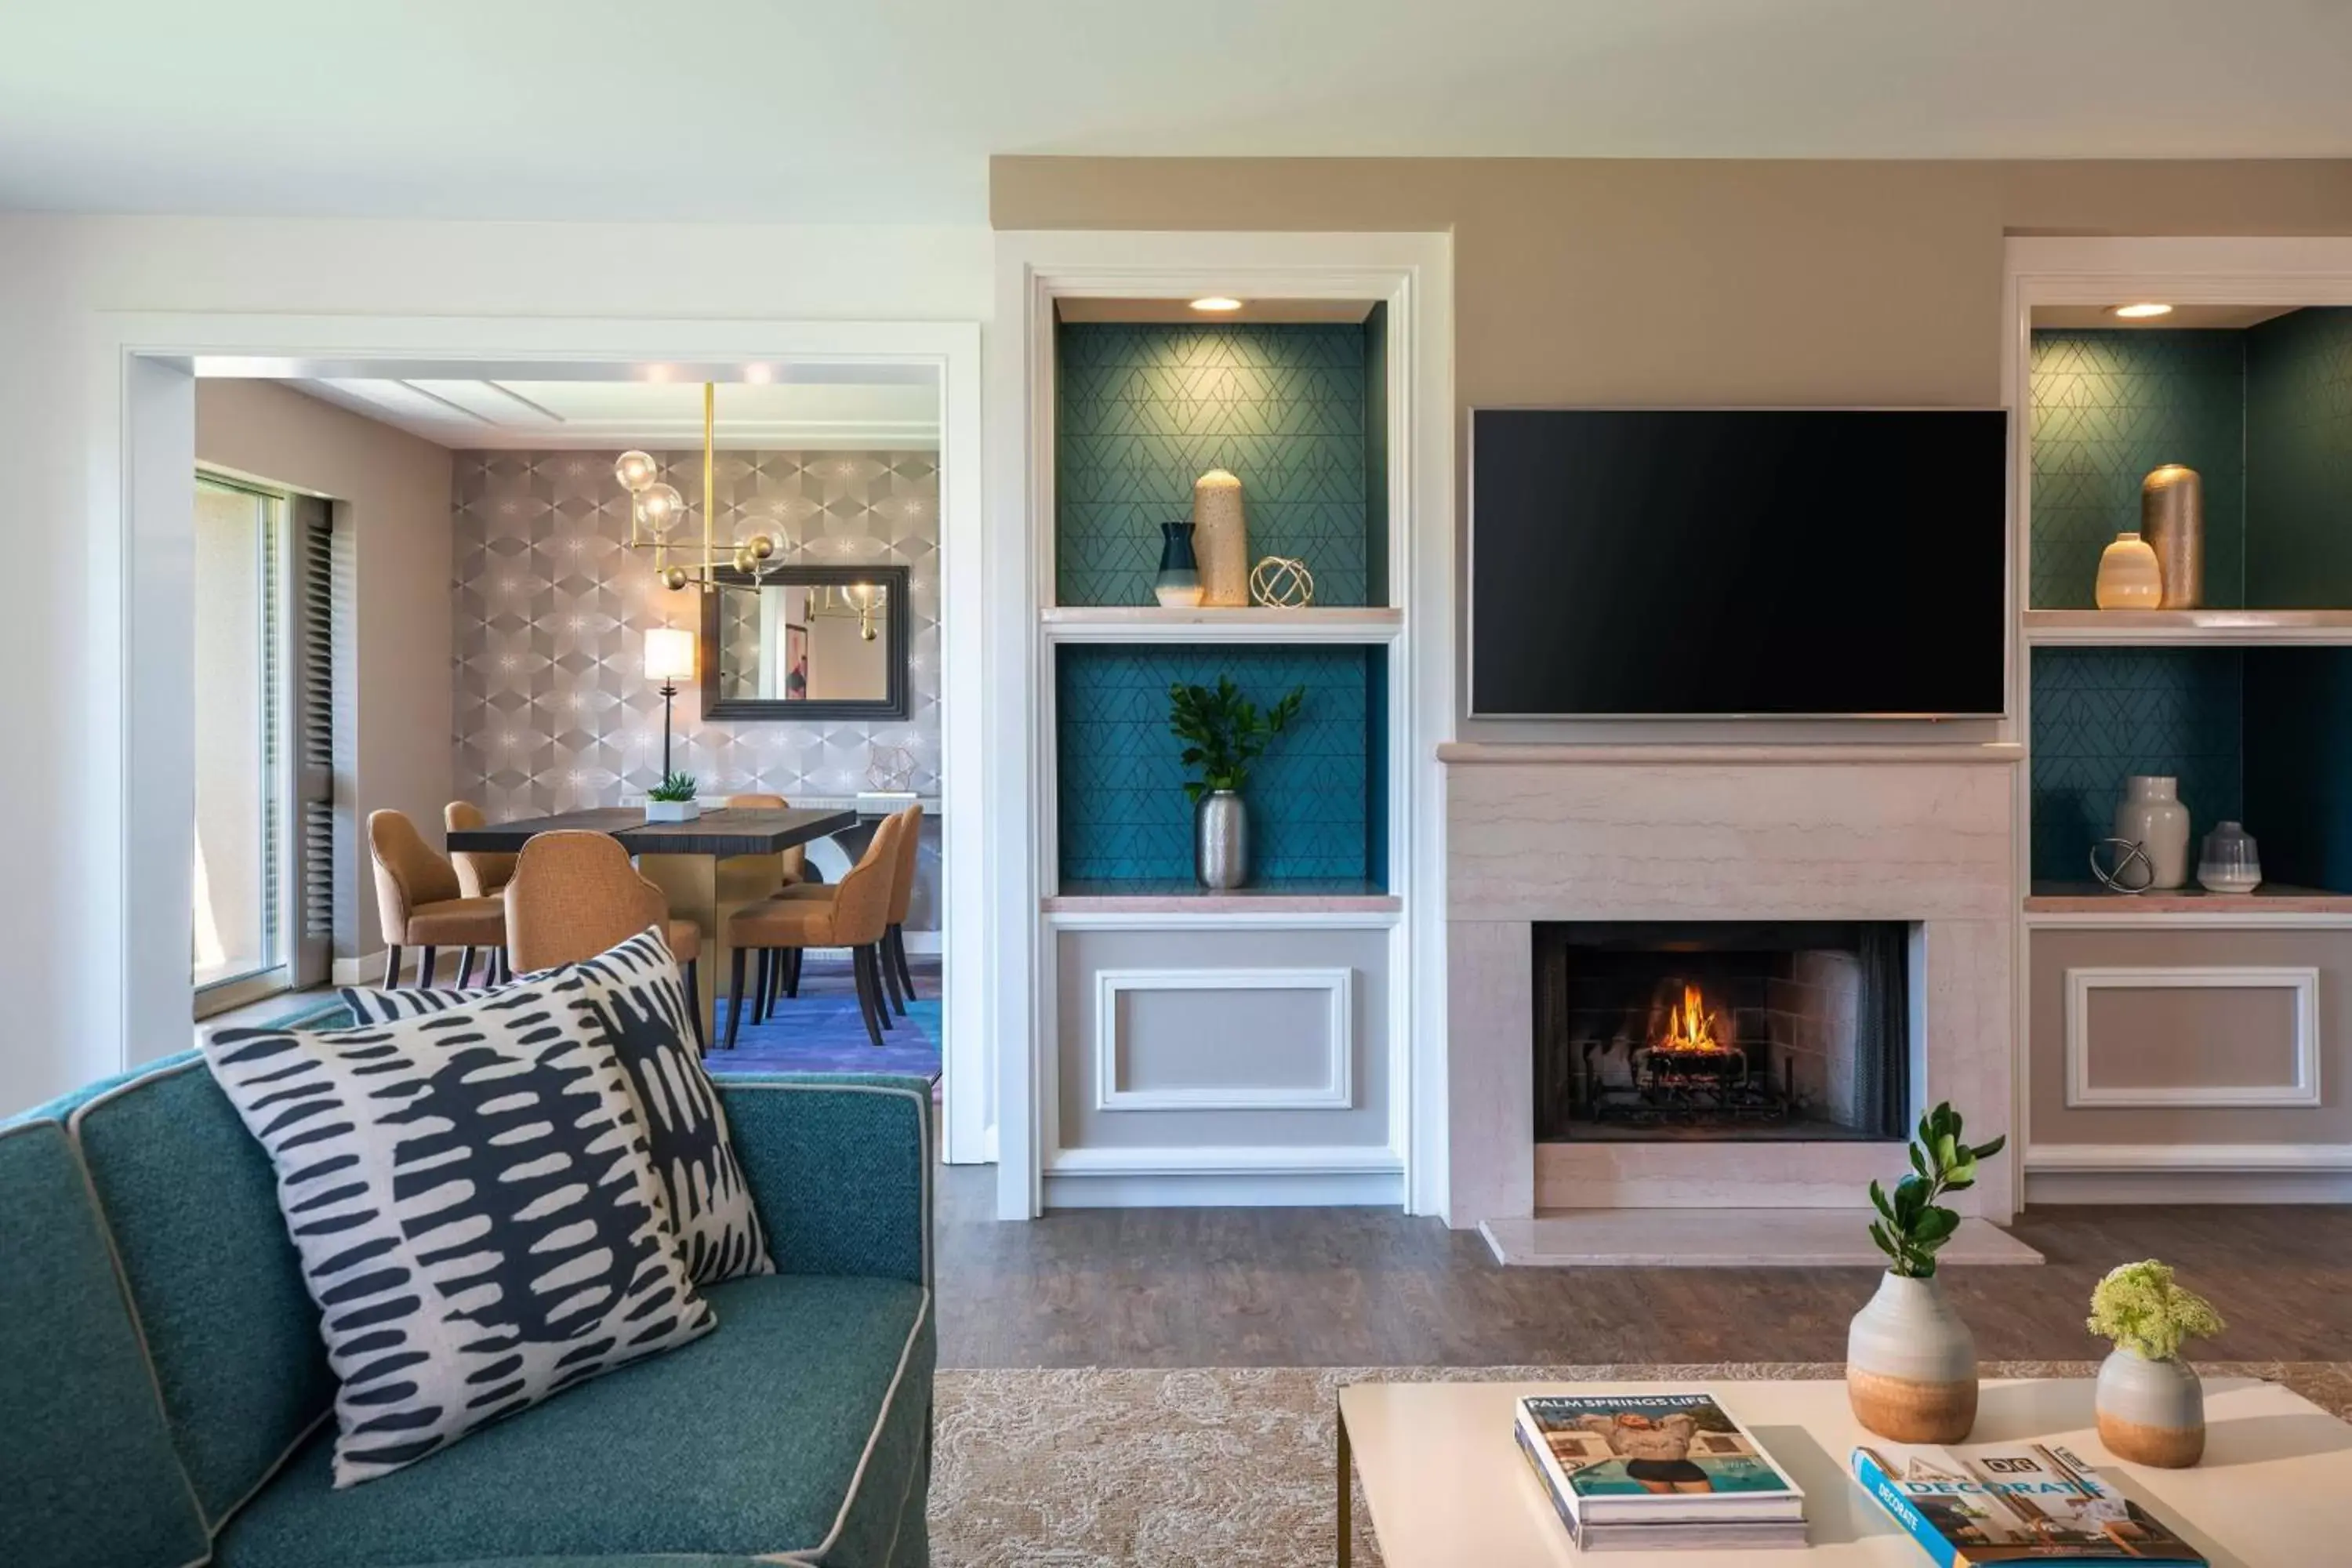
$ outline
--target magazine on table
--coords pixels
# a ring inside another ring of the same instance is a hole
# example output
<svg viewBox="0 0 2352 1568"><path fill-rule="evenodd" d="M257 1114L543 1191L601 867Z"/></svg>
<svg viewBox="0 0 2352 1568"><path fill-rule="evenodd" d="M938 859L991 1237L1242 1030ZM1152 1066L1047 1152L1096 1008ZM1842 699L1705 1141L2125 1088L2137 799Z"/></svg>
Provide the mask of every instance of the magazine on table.
<svg viewBox="0 0 2352 1568"><path fill-rule="evenodd" d="M1696 1391L1654 1394L1527 1396L1517 1403L1517 1426L1522 1447L1572 1528L1622 1524L1799 1522L1803 1519L1803 1493L1755 1438L1707 1393Z"/></svg>
<svg viewBox="0 0 2352 1568"><path fill-rule="evenodd" d="M2206 1558L2145 1507L2124 1497L2063 1446L2011 1443L1948 1447L1869 1446L1854 1448L1849 1463L1859 1484L1943 1568L2028 1562L2053 1565L2133 1563L2163 1568L2210 1568Z"/></svg>

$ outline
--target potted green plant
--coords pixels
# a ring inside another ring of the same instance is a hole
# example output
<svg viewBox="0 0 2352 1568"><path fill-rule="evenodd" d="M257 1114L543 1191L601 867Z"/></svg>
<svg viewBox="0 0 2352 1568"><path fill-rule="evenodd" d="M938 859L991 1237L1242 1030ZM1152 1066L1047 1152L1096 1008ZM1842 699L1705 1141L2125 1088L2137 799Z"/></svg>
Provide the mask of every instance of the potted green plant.
<svg viewBox="0 0 2352 1568"><path fill-rule="evenodd" d="M1963 1118L1948 1103L1939 1103L1922 1118L1907 1151L1912 1170L1889 1194L1874 1179L1868 1190L1874 1211L1869 1235L1890 1261L1876 1292L1850 1325L1847 1374L1850 1405L1865 1429L1897 1442L1939 1444L1964 1441L1973 1425L1978 1400L1977 1365L1972 1335L1941 1292L1935 1256L1958 1230L1961 1216L1937 1200L1973 1186L1978 1162L1998 1153L2006 1142L2002 1136L1972 1147L1963 1140Z"/></svg>
<svg viewBox="0 0 2352 1568"><path fill-rule="evenodd" d="M2206 1299L2177 1284L2171 1268L2149 1258L2115 1268L2094 1289L2087 1328L2115 1345L2100 1368L2095 1394L2101 1441L2119 1458L2161 1468L2187 1468L2201 1459L2206 1432L2200 1379L2179 1353L2187 1339L2212 1337L2226 1325Z"/></svg>
<svg viewBox="0 0 2352 1568"><path fill-rule="evenodd" d="M684 822L698 819L700 808L696 798L697 780L691 775L673 771L665 774L660 783L648 791L646 807L646 821L650 822Z"/></svg>
<svg viewBox="0 0 2352 1568"><path fill-rule="evenodd" d="M1240 693L1230 677L1220 677L1215 689L1176 682L1171 686L1171 733L1188 743L1180 760L1201 775L1183 785L1195 808L1196 879L1211 889L1237 889L1247 880L1249 855L1247 814L1241 793L1252 763L1265 752L1271 737L1283 731L1303 704L1304 688L1297 688L1264 712Z"/></svg>

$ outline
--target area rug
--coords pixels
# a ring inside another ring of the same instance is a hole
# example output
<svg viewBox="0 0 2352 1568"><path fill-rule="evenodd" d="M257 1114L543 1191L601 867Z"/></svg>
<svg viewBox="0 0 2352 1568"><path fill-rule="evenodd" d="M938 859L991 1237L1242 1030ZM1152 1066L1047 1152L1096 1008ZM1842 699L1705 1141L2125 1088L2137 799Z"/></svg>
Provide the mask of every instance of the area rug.
<svg viewBox="0 0 2352 1568"><path fill-rule="evenodd" d="M893 1016L894 1027L883 1034L885 1044L877 1048L870 1040L853 994L807 994L781 1002L774 1016L759 1024L745 1020L734 1049L714 1048L703 1059L715 1076L733 1072L901 1073L935 1080L941 1073L940 1005L934 995L909 1003L908 1016ZM713 1045L725 1038L726 1001L718 1003L719 1032Z"/></svg>
<svg viewBox="0 0 2352 1568"><path fill-rule="evenodd" d="M1334 1413L1340 1386L1369 1381L1624 1380L1692 1382L1842 1377L1840 1363L1731 1364L1385 1369L1006 1370L941 1372L937 1381L937 1441L929 1510L935 1568L1084 1568L1147 1563L1160 1568L1319 1568L1335 1561ZM2282 1383L2334 1414L2352 1419L2352 1363L2201 1363L2207 1376L2256 1376ZM2091 1376L2093 1363L1992 1363L1985 1376ZM1360 1495L1354 1531L1358 1563L1381 1562Z"/></svg>

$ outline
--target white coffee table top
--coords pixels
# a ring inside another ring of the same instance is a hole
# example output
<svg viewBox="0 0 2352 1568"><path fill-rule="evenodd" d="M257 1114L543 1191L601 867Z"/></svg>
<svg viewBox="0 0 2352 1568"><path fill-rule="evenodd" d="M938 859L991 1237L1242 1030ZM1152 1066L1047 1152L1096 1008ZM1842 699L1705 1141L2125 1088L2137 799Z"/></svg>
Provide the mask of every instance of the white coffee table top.
<svg viewBox="0 0 2352 1568"><path fill-rule="evenodd" d="M2206 1380L2209 1442L2200 1466L2173 1472L2116 1462L2097 1440L2089 1380L1986 1380L1972 1443L2056 1440L2095 1466L2106 1479L2180 1530L2219 1568L2305 1568L2352 1563L2352 1427L2279 1386L2244 1379ZM1387 1568L1535 1568L1581 1561L1513 1441L1514 1401L1526 1394L1657 1392L1667 1384L1362 1384L1342 1389L1339 1411ZM1929 1558L1848 1479L1846 1455L1868 1437L1853 1419L1841 1380L1674 1384L1709 1391L1765 1445L1806 1492L1810 1546L1805 1552L1696 1551L1599 1554L1608 1562L1654 1562L1661 1568L1726 1568L1816 1563L1921 1568Z"/></svg>

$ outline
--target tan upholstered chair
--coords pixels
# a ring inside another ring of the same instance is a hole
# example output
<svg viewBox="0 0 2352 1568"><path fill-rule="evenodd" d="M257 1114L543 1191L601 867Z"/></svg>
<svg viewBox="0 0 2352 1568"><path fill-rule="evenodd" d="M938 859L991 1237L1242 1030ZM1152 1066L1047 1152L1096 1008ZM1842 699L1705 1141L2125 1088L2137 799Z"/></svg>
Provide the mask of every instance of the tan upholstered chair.
<svg viewBox="0 0 2352 1568"><path fill-rule="evenodd" d="M772 952L762 952L754 980L755 998L752 1014L761 1019L771 1015L779 990L778 954ZM779 853L780 887L787 887L816 880L808 870L805 846L794 845ZM728 796L723 803L729 809L789 810L789 799L777 794L749 793Z"/></svg>
<svg viewBox="0 0 2352 1568"><path fill-rule="evenodd" d="M919 869L923 810L919 803L906 807L888 915L888 926L882 953L887 973L895 972L902 1015L906 1010L903 1003L915 998L914 982L904 942L903 927L909 912L912 893Z"/></svg>
<svg viewBox="0 0 2352 1568"><path fill-rule="evenodd" d="M618 840L593 831L564 830L538 833L527 840L503 895L509 963L516 971L528 972L589 959L651 927L662 930L683 973L698 1045L702 1044L698 984L699 930L693 921L671 917L663 889L638 872Z"/></svg>
<svg viewBox="0 0 2352 1568"><path fill-rule="evenodd" d="M513 853L453 852L449 856L457 873L464 897L499 896L512 877L517 858ZM484 813L470 802L452 801L444 805L444 823L446 832L477 829L488 826Z"/></svg>
<svg viewBox="0 0 2352 1568"><path fill-rule="evenodd" d="M470 983L473 950L484 947L499 953L505 943L505 913L499 899L464 897L457 874L448 860L427 845L411 820L396 810L371 812L367 826L383 931L387 945L386 988L396 985L404 947L420 947L419 984L432 985L437 948L457 947L467 950L459 984Z"/></svg>
<svg viewBox="0 0 2352 1568"><path fill-rule="evenodd" d="M838 884L828 887L796 886L737 911L729 921L728 940L733 950L726 1047L732 1049L743 1011L746 963L751 951L785 952L794 964L810 947L846 947L852 952L861 1013L873 1044L882 1046L882 1031L890 1027L879 946L887 930L890 896L904 813L882 823L864 855Z"/></svg>

